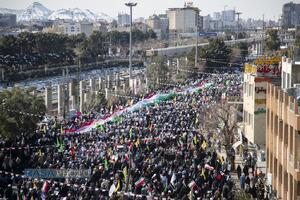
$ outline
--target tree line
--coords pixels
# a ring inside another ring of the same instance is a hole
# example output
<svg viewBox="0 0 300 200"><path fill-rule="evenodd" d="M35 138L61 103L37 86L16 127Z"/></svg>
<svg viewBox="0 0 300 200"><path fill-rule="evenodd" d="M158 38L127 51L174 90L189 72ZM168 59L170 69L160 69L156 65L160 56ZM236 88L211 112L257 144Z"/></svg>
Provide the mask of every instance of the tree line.
<svg viewBox="0 0 300 200"><path fill-rule="evenodd" d="M95 31L88 37L84 34L74 35L76 36L70 36L62 34L50 33L35 33L23 32L16 36L11 35L0 37L0 64L5 67L17 66L22 65L37 66L41 65L70 64L77 63L79 56L82 62L94 62L105 58L109 52L109 47L116 48L128 48L129 44L129 32L123 32L113 31L107 33ZM155 33L151 30L145 33L137 29L134 29L132 36L134 44L140 42L142 42L151 38L156 38Z"/></svg>

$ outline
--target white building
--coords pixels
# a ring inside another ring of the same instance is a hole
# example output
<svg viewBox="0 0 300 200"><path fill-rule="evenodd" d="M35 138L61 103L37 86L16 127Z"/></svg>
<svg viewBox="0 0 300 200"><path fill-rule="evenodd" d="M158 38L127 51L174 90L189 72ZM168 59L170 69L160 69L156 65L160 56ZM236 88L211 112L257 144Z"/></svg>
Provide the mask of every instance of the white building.
<svg viewBox="0 0 300 200"><path fill-rule="evenodd" d="M282 75L281 73L282 78L281 83L282 89L285 89L295 87L300 87L300 84L296 84L299 83L300 83L300 62L296 62L289 58L283 57L282 60Z"/></svg>
<svg viewBox="0 0 300 200"><path fill-rule="evenodd" d="M89 36L92 34L94 27L93 28L93 23L79 22L62 22L55 24L50 27L46 28L43 29L43 32L47 32L63 34L70 35L75 35L83 33L87 36Z"/></svg>
<svg viewBox="0 0 300 200"><path fill-rule="evenodd" d="M93 24L91 23L77 22L79 23L73 22L66 22L68 23L63 23L64 33L64 34L71 35L75 35L83 33L87 36L90 36L92 34L93 30Z"/></svg>
<svg viewBox="0 0 300 200"><path fill-rule="evenodd" d="M130 25L130 15L125 13L119 13L118 16L118 26L126 26Z"/></svg>
<svg viewBox="0 0 300 200"><path fill-rule="evenodd" d="M226 27L232 27L236 26L236 14L235 10L226 10L222 12L223 22L223 26Z"/></svg>
<svg viewBox="0 0 300 200"><path fill-rule="evenodd" d="M168 33L169 21L166 15L162 15L156 16L158 15L152 15L154 16L150 16L146 21L147 26L151 29L156 33L157 39L161 40L162 39L167 39L168 37Z"/></svg>
<svg viewBox="0 0 300 200"><path fill-rule="evenodd" d="M244 111L243 115L244 123L244 134L248 141L254 144L258 144L264 146L266 143L266 99L267 83L272 83L276 85L280 85L280 79L281 73L279 64L280 58L267 58L263 57L250 64L246 63L245 66L244 76L243 99L243 107Z"/></svg>
<svg viewBox="0 0 300 200"><path fill-rule="evenodd" d="M171 8L167 11L167 15L169 20L169 30L170 34L175 35L179 33L188 33L195 32L195 26L198 25L198 30L202 29L202 27L199 27L199 10L198 8L190 6L187 6L183 8Z"/></svg>

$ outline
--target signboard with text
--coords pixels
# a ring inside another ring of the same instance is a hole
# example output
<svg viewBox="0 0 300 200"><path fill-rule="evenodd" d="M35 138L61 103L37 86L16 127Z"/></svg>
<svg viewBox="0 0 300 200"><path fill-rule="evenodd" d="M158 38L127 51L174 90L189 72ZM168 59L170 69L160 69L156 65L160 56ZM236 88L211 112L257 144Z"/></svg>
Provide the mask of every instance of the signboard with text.
<svg viewBox="0 0 300 200"><path fill-rule="evenodd" d="M245 66L245 73L256 74L257 76L270 77L280 77L281 75L281 68L279 64L281 60L280 57L262 57L255 60L253 64L246 63Z"/></svg>

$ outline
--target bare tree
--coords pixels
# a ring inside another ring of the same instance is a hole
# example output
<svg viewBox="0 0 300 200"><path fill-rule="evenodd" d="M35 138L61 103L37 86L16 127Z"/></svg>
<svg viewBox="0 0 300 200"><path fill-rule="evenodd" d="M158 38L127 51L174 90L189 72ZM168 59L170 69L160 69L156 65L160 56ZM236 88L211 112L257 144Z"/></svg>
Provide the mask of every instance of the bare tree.
<svg viewBox="0 0 300 200"><path fill-rule="evenodd" d="M237 118L237 106L228 104L226 101L222 101L217 104L216 104L205 110L204 121L206 129L215 132L220 131L220 133L223 138L223 144L227 153L227 157L228 155L234 142L235 135L237 132L238 127Z"/></svg>

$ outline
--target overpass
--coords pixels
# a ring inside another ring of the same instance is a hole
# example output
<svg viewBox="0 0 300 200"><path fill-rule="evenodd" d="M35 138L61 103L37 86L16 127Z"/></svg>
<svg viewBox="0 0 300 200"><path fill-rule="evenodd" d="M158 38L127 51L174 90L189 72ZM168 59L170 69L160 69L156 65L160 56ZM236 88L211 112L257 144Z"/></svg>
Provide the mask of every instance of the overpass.
<svg viewBox="0 0 300 200"><path fill-rule="evenodd" d="M151 49L146 51L146 55L149 56L165 56L170 57L175 56L179 56L183 54L188 53L196 46L194 45L181 45L183 46L178 46L163 48ZM252 49L258 50L260 53L261 49L262 37L252 37L254 38L250 38L235 40L231 40L225 41L225 44L229 46L235 45L238 43L244 42L248 43L252 43L253 45ZM209 45L209 43L202 43L197 45L199 46L197 47L204 47ZM292 42L292 40L288 41L287 39L286 41L282 41L287 43Z"/></svg>
<svg viewBox="0 0 300 200"><path fill-rule="evenodd" d="M174 56L179 56L185 53L189 53L195 46L196 45L182 45L184 46L179 46L163 48L151 49L146 51L146 55L149 56L169 56L167 57ZM244 42L251 43L256 42L261 42L263 38L259 37L255 37L257 38L250 38L235 40L231 40L225 41L225 44L230 46L239 43ZM209 43L202 43L197 45L199 46L197 47L204 47L209 45Z"/></svg>

